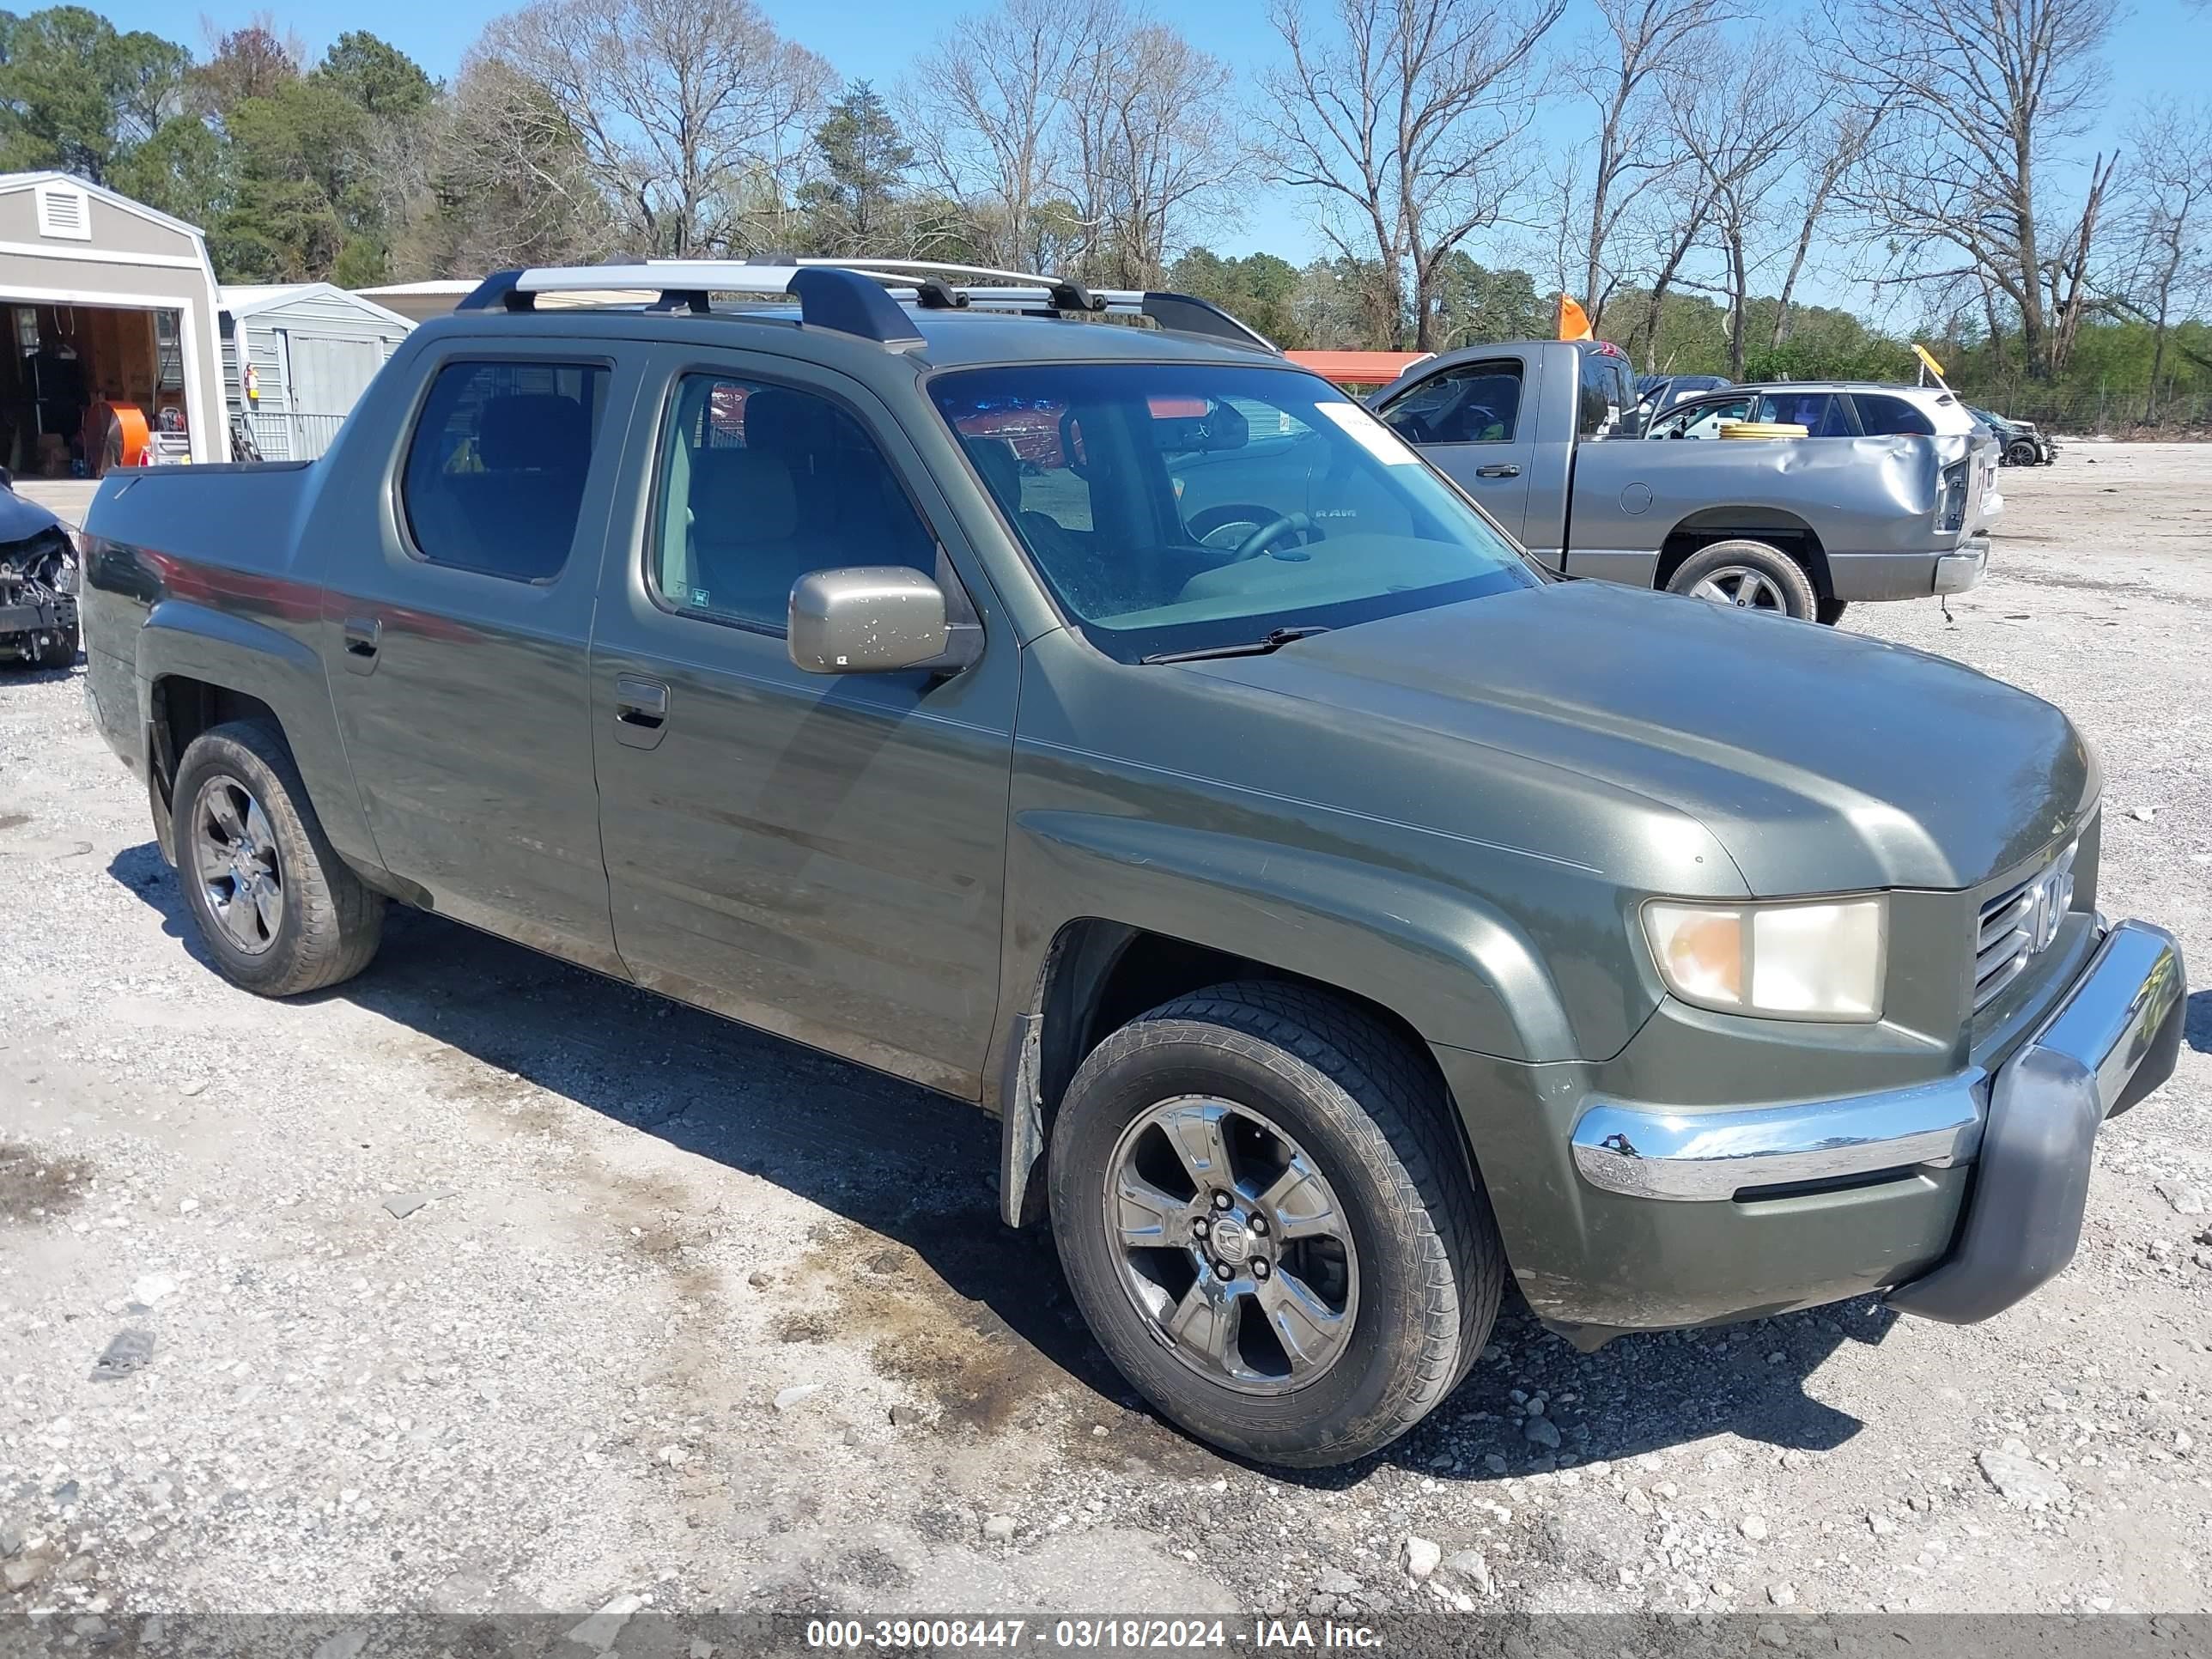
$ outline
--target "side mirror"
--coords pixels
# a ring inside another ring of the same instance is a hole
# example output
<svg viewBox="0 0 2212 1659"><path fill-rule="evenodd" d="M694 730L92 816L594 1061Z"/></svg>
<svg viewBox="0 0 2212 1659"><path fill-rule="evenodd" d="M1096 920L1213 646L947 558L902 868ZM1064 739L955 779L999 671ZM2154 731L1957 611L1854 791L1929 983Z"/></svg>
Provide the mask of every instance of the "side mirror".
<svg viewBox="0 0 2212 1659"><path fill-rule="evenodd" d="M908 565L843 568L811 572L798 579L789 596L787 647L793 665L807 672L823 674L882 672L924 668L951 673L968 666L980 653L981 630L978 625L950 621L945 592L932 577Z"/></svg>

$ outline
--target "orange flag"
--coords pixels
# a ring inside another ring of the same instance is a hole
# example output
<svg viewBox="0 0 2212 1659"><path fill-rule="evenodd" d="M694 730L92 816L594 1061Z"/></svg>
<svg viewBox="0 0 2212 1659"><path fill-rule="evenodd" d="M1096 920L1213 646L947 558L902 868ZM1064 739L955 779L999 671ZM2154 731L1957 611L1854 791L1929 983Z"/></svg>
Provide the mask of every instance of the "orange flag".
<svg viewBox="0 0 2212 1659"><path fill-rule="evenodd" d="M1562 341L1589 340L1594 337L1587 313L1577 301L1563 293L1559 296L1558 337Z"/></svg>

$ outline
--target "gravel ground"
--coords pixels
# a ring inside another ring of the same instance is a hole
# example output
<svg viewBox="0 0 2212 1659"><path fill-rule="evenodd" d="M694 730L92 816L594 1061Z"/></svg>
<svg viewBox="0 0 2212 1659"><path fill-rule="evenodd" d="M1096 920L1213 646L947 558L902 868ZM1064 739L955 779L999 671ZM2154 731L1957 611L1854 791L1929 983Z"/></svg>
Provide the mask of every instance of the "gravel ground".
<svg viewBox="0 0 2212 1659"><path fill-rule="evenodd" d="M0 688L0 1608L3 1610L577 1610L631 1595L655 1608L1381 1612L1445 1605L1504 1610L2206 1610L2211 1545L2212 999L2199 992L2177 1079L2106 1133L2081 1255L2060 1282L1996 1322L1964 1329L1900 1320L1865 1302L1718 1331L1627 1339L1583 1357L1510 1309L1464 1389L1389 1454L1348 1469L1285 1480L1219 1460L1139 1412L1081 1331L1046 1241L1002 1233L993 1218L994 1127L974 1112L425 917L398 915L374 969L336 993L276 1006L230 989L197 957L138 791L87 726L76 674L13 672ZM2212 660L2202 618L2212 595L2212 448L2076 445L2053 470L2003 474L2009 506L1988 585L1952 603L1862 608L1846 625L1960 658L2062 703L2100 744L2108 772L2103 905L2173 926L2198 963L2212 962Z"/></svg>

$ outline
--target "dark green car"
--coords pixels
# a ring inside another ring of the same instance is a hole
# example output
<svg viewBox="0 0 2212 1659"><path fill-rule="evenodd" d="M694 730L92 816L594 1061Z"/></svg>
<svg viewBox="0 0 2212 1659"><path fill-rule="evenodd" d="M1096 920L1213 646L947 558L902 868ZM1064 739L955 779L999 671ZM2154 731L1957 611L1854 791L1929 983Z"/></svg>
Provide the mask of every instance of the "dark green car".
<svg viewBox="0 0 2212 1659"><path fill-rule="evenodd" d="M402 345L320 461L110 475L86 523L88 694L100 729L141 777L208 956L237 983L276 996L331 986L369 964L387 901L420 907L955 1096L999 1115L1004 1218L1051 1221L1072 1288L1112 1360L1166 1415L1216 1444L1278 1464L1330 1464L1385 1446L1449 1393L1481 1349L1507 1282L1571 1340L1770 1314L1871 1291L1936 1319L1984 1319L2058 1273L2075 1247L2097 1128L2169 1076L2182 1030L2183 963L2166 933L2097 913L2100 774L2082 738L2051 705L1940 658L1692 600L1550 576L1368 412L1201 306L1171 295L984 288L829 268L659 266L507 274ZM645 308L537 310L539 291L665 289ZM722 313L708 292L787 290L781 305Z"/></svg>

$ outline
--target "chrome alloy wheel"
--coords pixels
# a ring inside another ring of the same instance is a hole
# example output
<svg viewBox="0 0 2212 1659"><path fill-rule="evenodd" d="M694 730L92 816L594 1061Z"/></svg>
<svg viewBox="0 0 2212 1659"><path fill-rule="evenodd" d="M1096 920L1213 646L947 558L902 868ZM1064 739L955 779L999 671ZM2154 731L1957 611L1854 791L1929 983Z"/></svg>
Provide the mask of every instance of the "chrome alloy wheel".
<svg viewBox="0 0 2212 1659"><path fill-rule="evenodd" d="M1162 1345L1202 1376L1249 1395L1280 1394L1316 1381L1342 1357L1355 1322L1358 1288L1358 1263L1348 1219L1329 1184L1302 1147L1262 1113L1216 1098L1196 1095L1171 1097L1148 1109L1122 1133L1109 1161L1103 1217L1123 1287Z"/></svg>
<svg viewBox="0 0 2212 1659"><path fill-rule="evenodd" d="M1727 565L1717 568L1692 586L1691 595L1716 604L1787 614L1788 605L1778 586L1762 572L1747 566Z"/></svg>
<svg viewBox="0 0 2212 1659"><path fill-rule="evenodd" d="M192 866L209 912L233 946L248 954L260 955L271 946L283 923L284 903L282 866L273 831L264 809L244 785L228 774L216 774L203 785L190 810L190 841Z"/></svg>

